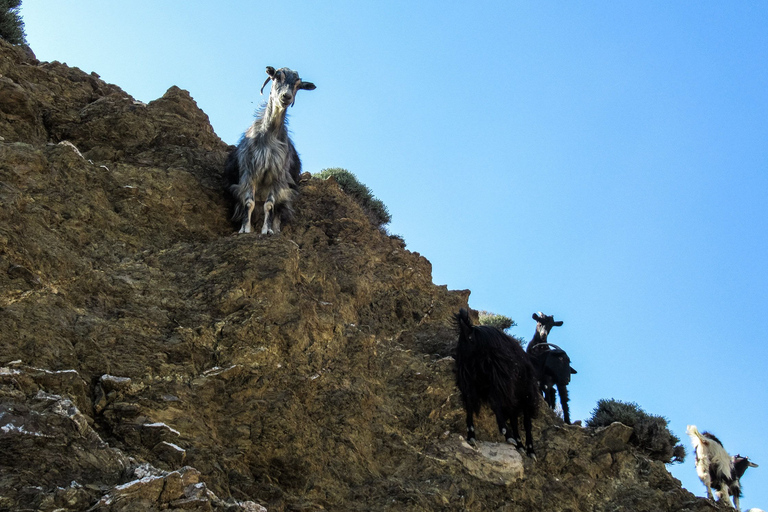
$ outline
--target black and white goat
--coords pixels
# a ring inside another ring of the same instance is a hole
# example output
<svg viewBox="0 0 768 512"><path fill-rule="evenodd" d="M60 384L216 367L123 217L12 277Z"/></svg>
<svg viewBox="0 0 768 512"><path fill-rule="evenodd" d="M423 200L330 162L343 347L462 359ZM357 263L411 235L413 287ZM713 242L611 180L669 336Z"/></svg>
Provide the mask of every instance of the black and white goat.
<svg viewBox="0 0 768 512"><path fill-rule="evenodd" d="M495 327L485 326L473 326L467 310L462 308L456 316L459 337L456 354L457 383L465 409L467 426L467 439L470 444L476 443L473 415L478 414L483 403L489 405L496 417L498 427L506 441L522 449L517 418L522 411L526 438L526 454L535 458L531 429L533 419L537 413L539 397L534 369L527 355L518 342L514 340Z"/></svg>
<svg viewBox="0 0 768 512"><path fill-rule="evenodd" d="M272 79L272 84L268 101L257 114L256 119L243 136L235 150L230 153L225 166L225 174L230 185L230 190L236 201L235 213L233 219L241 221L240 233L251 233L251 217L257 200L264 201L264 221L261 234L279 233L282 222L288 220L293 215L292 202L296 195L301 169L299 156L289 136L286 122L287 108L293 105L299 90L313 90L317 87L311 82L302 81L297 72L287 68L276 69L270 66L266 68L268 76L261 89Z"/></svg>
<svg viewBox="0 0 768 512"><path fill-rule="evenodd" d="M686 431L690 438L695 451L695 463L698 476L707 489L707 497L713 500L713 488L719 501L724 501L738 509L741 492L740 479L748 467L758 467L746 457L739 456L730 457L719 439L709 432L700 433L695 425L689 425ZM732 505L729 497L733 498Z"/></svg>
<svg viewBox="0 0 768 512"><path fill-rule="evenodd" d="M555 385L559 395L565 423L570 424L569 408L568 404L569 400L567 386L570 382L571 375L578 372L570 366L570 359L566 352L556 345L547 342L549 332L553 326L562 326L563 322L554 320L553 316L540 313L531 315L537 323L534 336L527 346L526 350L536 370L540 391L544 395L546 403L553 409L555 408Z"/></svg>

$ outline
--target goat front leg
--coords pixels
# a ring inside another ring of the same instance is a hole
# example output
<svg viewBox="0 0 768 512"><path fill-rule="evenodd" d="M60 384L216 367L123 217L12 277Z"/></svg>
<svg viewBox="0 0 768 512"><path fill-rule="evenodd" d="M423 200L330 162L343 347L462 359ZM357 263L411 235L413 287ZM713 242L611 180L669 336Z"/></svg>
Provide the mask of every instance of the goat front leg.
<svg viewBox="0 0 768 512"><path fill-rule="evenodd" d="M264 204L264 223L262 227L261 234L274 234L273 228L273 224L275 205L275 199L274 194L270 192Z"/></svg>
<svg viewBox="0 0 768 512"><path fill-rule="evenodd" d="M519 449L522 447L522 441L520 437L518 421L518 411L515 409L508 411L509 421L509 425L511 429L511 435L512 441L507 437L507 442Z"/></svg>
<svg viewBox="0 0 768 512"><path fill-rule="evenodd" d="M497 421L497 425L501 434L505 439L507 443L517 446L517 442L514 437L510 429L508 429L507 420L508 414L505 414L505 411L502 405L497 403L492 405L492 409L495 415Z"/></svg>
<svg viewBox="0 0 768 512"><path fill-rule="evenodd" d="M251 221L252 213L255 207L255 203L253 193L254 192L250 191L246 195L243 204L245 212L242 220L242 224L239 233L250 233L252 229L251 228Z"/></svg>
<svg viewBox="0 0 768 512"><path fill-rule="evenodd" d="M278 234L281 232L282 210L283 210L282 205L276 204L273 210L272 226L272 230L274 234Z"/></svg>
<svg viewBox="0 0 768 512"><path fill-rule="evenodd" d="M553 383L545 383L544 393L545 401L551 409L555 409L555 403L556 391Z"/></svg>

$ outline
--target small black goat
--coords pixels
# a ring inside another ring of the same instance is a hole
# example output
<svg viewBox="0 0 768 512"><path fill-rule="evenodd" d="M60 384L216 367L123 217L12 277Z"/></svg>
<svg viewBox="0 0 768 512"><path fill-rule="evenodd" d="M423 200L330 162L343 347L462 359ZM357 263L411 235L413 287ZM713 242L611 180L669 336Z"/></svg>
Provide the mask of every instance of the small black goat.
<svg viewBox="0 0 768 512"><path fill-rule="evenodd" d="M748 457L735 456L731 458L718 438L708 432L700 433L695 425L689 425L686 432L691 439L695 452L695 463L698 476L707 489L707 498L713 499L713 489L719 500L733 506L738 510L741 493L740 479L748 467L758 467L755 463L749 461ZM733 498L732 505L729 497Z"/></svg>
<svg viewBox="0 0 768 512"><path fill-rule="evenodd" d="M256 200L264 201L264 222L261 233L266 234L280 233L281 222L288 220L293 215L292 202L296 195L301 168L299 156L288 134L286 122L287 108L293 105L298 90L313 90L317 87L313 83L302 81L296 72L288 68L276 69L270 66L266 68L268 76L261 89L272 79L273 83L267 103L257 114L256 119L243 136L235 150L231 152L225 165L225 174L230 185L230 190L236 201L234 220L241 220L240 233L251 233L251 218Z"/></svg>
<svg viewBox="0 0 768 512"><path fill-rule="evenodd" d="M482 403L488 404L495 414L499 430L506 440L518 448L522 448L518 426L518 415L522 410L526 439L526 454L535 458L531 429L533 419L537 414L539 396L534 369L526 353L518 343L495 327L485 326L473 326L467 310L462 308L456 316L459 337L456 354L457 383L465 409L467 426L467 439L470 444L476 443L473 415L479 414Z"/></svg>
<svg viewBox="0 0 768 512"><path fill-rule="evenodd" d="M559 395L565 424L570 424L569 408L568 404L569 400L567 386L570 382L571 375L578 372L570 366L570 359L566 352L556 345L547 342L548 334L553 326L563 326L563 321L554 321L554 317L540 312L531 316L537 322L536 331L526 350L535 368L540 389L545 398L546 403L553 409L555 408L555 385Z"/></svg>

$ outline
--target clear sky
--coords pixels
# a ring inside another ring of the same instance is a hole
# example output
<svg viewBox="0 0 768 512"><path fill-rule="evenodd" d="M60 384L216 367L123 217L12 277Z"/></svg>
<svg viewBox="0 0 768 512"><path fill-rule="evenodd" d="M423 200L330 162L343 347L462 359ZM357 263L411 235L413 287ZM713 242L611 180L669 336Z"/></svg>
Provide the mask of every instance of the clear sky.
<svg viewBox="0 0 768 512"><path fill-rule="evenodd" d="M25 0L22 9L29 44L41 61L61 61L99 75L145 103L159 97L173 84L189 91L224 141L235 144L252 119L267 66L290 67L317 85L316 91L301 91L291 112L290 126L306 172L341 166L355 173L388 206L393 218L389 229L432 262L435 283L472 291L470 306L508 315L520 324L510 332L530 340L535 326L530 314L540 310L566 322L552 332L551 341L566 348L578 373L570 384L572 419L586 419L601 397L636 402L648 412L664 416L690 452L687 423L716 433L730 453L748 455L761 466L744 475L742 508L768 508L768 445L759 433L768 420L767 338L762 316L768 309L768 3L751 1L529 2L376 1L206 2L186 0L135 0L130 2ZM691 492L704 496L691 453L684 464L667 466Z"/></svg>

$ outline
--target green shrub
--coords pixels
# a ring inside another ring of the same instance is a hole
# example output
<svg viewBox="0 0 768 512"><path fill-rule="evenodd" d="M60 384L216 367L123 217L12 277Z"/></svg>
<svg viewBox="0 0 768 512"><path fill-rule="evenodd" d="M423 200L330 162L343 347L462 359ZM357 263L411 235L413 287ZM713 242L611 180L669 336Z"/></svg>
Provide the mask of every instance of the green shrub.
<svg viewBox="0 0 768 512"><path fill-rule="evenodd" d="M380 228L387 224L391 221L391 217L386 206L382 201L373 196L372 192L369 187L360 182L353 173L341 168L328 168L314 175L321 179L327 179L333 176L343 191L354 199L361 206L368 216L373 224Z"/></svg>
<svg viewBox="0 0 768 512"><path fill-rule="evenodd" d="M25 44L24 24L19 13L19 9L21 4L21 0L0 0L0 37L12 44Z"/></svg>
<svg viewBox="0 0 768 512"><path fill-rule="evenodd" d="M662 417L648 414L635 403L628 403L615 400L607 400L603 399L598 401L597 406L592 413L592 417L585 422L587 427L598 427L607 426L614 422L618 422L633 428L634 432L630 439L631 443L649 454L651 458L667 463L684 461L686 454L685 447L680 443L680 439L669 430L667 420Z"/></svg>
<svg viewBox="0 0 768 512"><path fill-rule="evenodd" d="M507 332L508 329L518 325L512 319L504 315L495 314L487 311L478 311L479 320L478 321L479 325L482 325L495 327L503 331L517 342L523 347L525 347L526 341Z"/></svg>
<svg viewBox="0 0 768 512"><path fill-rule="evenodd" d="M512 319L506 316L492 313L487 311L479 311L479 324L489 326L495 327L503 331L505 331L510 328L517 325Z"/></svg>

